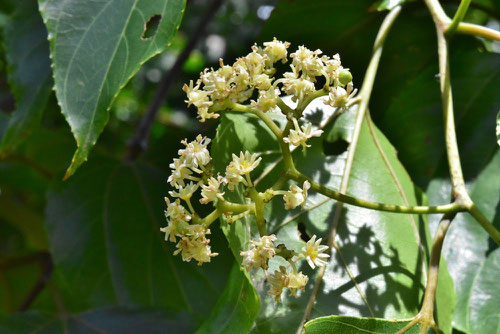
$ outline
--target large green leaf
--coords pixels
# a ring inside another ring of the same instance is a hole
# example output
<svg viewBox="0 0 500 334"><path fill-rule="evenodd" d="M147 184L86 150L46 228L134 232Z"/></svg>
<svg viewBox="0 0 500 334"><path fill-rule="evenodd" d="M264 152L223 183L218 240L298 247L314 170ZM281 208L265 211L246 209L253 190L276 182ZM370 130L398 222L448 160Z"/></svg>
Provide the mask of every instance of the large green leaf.
<svg viewBox="0 0 500 334"><path fill-rule="evenodd" d="M478 309L480 304L487 305L488 301L475 295L474 282L479 278L481 268L486 265L485 261L493 261L488 259L492 250L498 247L490 240L488 235L478 223L469 214L463 213L457 215L450 228L443 246L443 254L447 261L451 275L455 284L457 295L457 304L454 316L454 326L464 332L485 333L481 331L476 331L472 324L482 320L475 318L479 313L472 313L471 305ZM474 180L467 184L472 199L487 218L494 223L496 227L500 228L499 204L500 200L500 175L499 171L500 161L500 151L497 151L493 158ZM430 184L427 192L431 203L443 202L447 200L451 191L451 185L447 179L435 179ZM495 310L485 307L484 312L490 311L492 317L496 317ZM493 295L500 295L498 284L491 287L497 290ZM433 221L433 227L438 223Z"/></svg>
<svg viewBox="0 0 500 334"><path fill-rule="evenodd" d="M13 315L0 317L0 332L7 334L16 334L20 333L31 334L55 334L62 333L81 334L86 333L117 334L136 333L140 332L147 333L185 333L193 330L192 325L180 319L184 317L174 319L162 310L147 309L143 310L127 308L114 308L100 309L78 314L66 314L60 317L54 316L32 311Z"/></svg>
<svg viewBox="0 0 500 334"><path fill-rule="evenodd" d="M237 264L234 264L225 289L214 308L212 310L211 314L197 331L198 334L207 333L247 333L253 325L253 323L259 312L260 305L259 298L247 274L245 274Z"/></svg>
<svg viewBox="0 0 500 334"><path fill-rule="evenodd" d="M339 230L338 243L342 253L336 253L330 262L313 308L311 318L333 314L352 316L374 316L393 319L409 318L418 312L425 283L425 269L428 257L430 238L425 217L386 213L346 206ZM397 159L395 150L378 129L365 123L362 129L352 170L350 187L347 193L369 200L387 203L404 204L402 193L411 206L425 201L422 194L412 183L408 175ZM229 155L245 149L264 154L261 170L278 157L276 153L277 144L263 124L250 115L227 113L221 117L221 121L212 151L214 161L219 162L218 170L229 161ZM333 216L333 200L326 200L324 196L312 193L308 198L309 209L301 215L297 210L284 212L282 198L273 198L267 211L268 231L276 231L279 241L298 252L304 244L297 231L297 224L304 224L306 233L310 237L314 234L325 237ZM335 155L325 155L323 151L336 144L325 140L350 141L354 111L342 115L321 139L311 140L312 147L303 152L294 152L297 169L321 183L336 189L339 185L345 162L346 152ZM283 304L275 304L266 293L263 282L257 279L256 286L261 295L261 314L254 329L258 332L291 332L297 330L316 277L308 268L303 267L304 272L312 275L306 290L298 299L285 297ZM454 295L451 280L443 262L438 291L438 321L445 332L451 332L451 318L454 302ZM240 221L229 225L222 221L223 227L234 253L238 254L240 249L246 249L246 245L252 234L251 221ZM320 103L307 116L312 120L325 119L332 113ZM273 183L280 171L279 164L257 187L262 191ZM368 303L363 300L354 283L348 276L343 265L342 255ZM392 173L384 161L384 156L391 167ZM271 269L277 267L278 263L271 263Z"/></svg>
<svg viewBox="0 0 500 334"><path fill-rule="evenodd" d="M41 121L42 114L50 94L53 82L51 75L49 52L49 44L47 40L47 32L39 13L36 0L21 0L16 3L16 12L5 27L4 34L6 57L8 64L9 80L12 91L16 99L17 107L10 117L0 144L0 155L6 156L15 149L31 132Z"/></svg>
<svg viewBox="0 0 500 334"><path fill-rule="evenodd" d="M166 175L153 167L141 163L126 165L114 161L97 160L84 168L69 181L57 183L48 195L46 222L54 261L61 273L61 288L65 297L72 302L70 310L77 312L97 306L110 305L124 305L161 306L171 311L186 311L194 317L195 323L207 316L222 290L228 273L225 269L233 263L233 257L225 255L218 242L223 239L214 228L211 238L213 251L223 253L201 268L194 263L182 262L180 256L173 257L174 243L164 241L164 236L159 229L166 224L163 216Z"/></svg>
<svg viewBox="0 0 500 334"><path fill-rule="evenodd" d="M56 95L62 111L70 125L78 147L65 177L72 175L77 167L87 159L87 155L105 126L109 117L108 110L112 102L120 90L146 60L163 51L178 28L185 5L185 0L105 0L86 2L75 0L40 0L40 11L49 32L50 50L53 66ZM161 18L156 30L152 25Z"/></svg>
<svg viewBox="0 0 500 334"><path fill-rule="evenodd" d="M489 255L488 259L483 264L477 276L472 289L472 293L473 297L470 301L470 311L471 331L475 333L491 333L498 332L500 325L500 296L498 293L498 277L500 277L500 249L497 249Z"/></svg>
<svg viewBox="0 0 500 334"><path fill-rule="evenodd" d="M319 334L334 333L347 334L370 333L376 334L389 333L395 333L406 325L409 321L402 320L394 321L376 318L362 318L335 316L331 316L327 317L322 317L309 321L305 326L305 334ZM419 333L419 326L417 325L406 332L408 333Z"/></svg>

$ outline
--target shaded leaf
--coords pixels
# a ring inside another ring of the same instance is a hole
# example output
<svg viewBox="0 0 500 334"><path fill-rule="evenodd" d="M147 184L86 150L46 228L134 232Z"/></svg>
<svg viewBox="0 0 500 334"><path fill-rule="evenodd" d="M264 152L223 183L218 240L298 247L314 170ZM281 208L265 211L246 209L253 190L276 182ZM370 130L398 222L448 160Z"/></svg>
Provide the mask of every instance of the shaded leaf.
<svg viewBox="0 0 500 334"><path fill-rule="evenodd" d="M247 274L243 272L236 263L232 268L227 284L223 292L209 316L197 331L198 334L207 333L248 333L254 322L259 312L260 304L259 298Z"/></svg>
<svg viewBox="0 0 500 334"><path fill-rule="evenodd" d="M326 317L322 317L309 321L305 326L305 333L308 334L335 333L346 334L369 333L379 334L386 333L395 333L410 322L407 320L391 320L375 318L362 318L335 316L330 316ZM419 325L416 325L405 333L419 333Z"/></svg>
<svg viewBox="0 0 500 334"><path fill-rule="evenodd" d="M16 11L5 27L5 43L6 57L8 64L9 83L16 100L17 107L10 117L5 129L0 146L0 155L8 155L25 139L40 122L53 84L51 73L49 53L49 44L47 40L47 31L39 14L36 0L21 0L16 3Z"/></svg>
<svg viewBox="0 0 500 334"><path fill-rule="evenodd" d="M49 33L50 51L53 64L56 95L62 111L70 125L78 147L65 177L69 177L87 158L87 155L105 126L109 117L108 110L112 102L120 90L146 60L163 51L178 28L185 5L185 0L148 0L144 1L132 0L102 0L83 3L77 0L68 1L60 0L40 0L40 9ZM144 30L149 19L158 15L162 16L154 36L143 38Z"/></svg>
<svg viewBox="0 0 500 334"><path fill-rule="evenodd" d="M142 332L147 333L164 333L168 332L183 333L191 331L193 328L180 317L174 319L166 314L165 311L148 309L144 310L125 308L110 308L106 309L100 309L78 314L68 314L59 318L54 316L33 311L7 316L0 316L0 332L10 334L24 333L29 334L47 334L70 333L75 334L84 333L121 334Z"/></svg>
<svg viewBox="0 0 500 334"><path fill-rule="evenodd" d="M176 245L166 242L160 230L166 223L163 216L166 175L151 166L140 163L127 165L108 160L101 160L90 164L69 181L56 184L48 195L46 222L54 261L61 272L63 294L74 303L70 310L79 311L102 305L125 305L160 306L175 312L184 310L192 315L195 321L201 320L207 315L219 296L228 273L224 269L234 261L222 254L201 268L194 263L184 263L179 256L172 256ZM217 235L215 229L211 238L214 251L222 251L217 244Z"/></svg>

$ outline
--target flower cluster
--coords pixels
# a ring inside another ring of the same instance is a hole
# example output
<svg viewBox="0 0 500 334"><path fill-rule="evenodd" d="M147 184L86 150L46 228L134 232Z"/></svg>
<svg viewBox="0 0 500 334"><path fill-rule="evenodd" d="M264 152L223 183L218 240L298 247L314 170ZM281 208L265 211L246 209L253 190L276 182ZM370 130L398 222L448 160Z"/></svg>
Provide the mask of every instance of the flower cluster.
<svg viewBox="0 0 500 334"><path fill-rule="evenodd" d="M312 269L326 266L329 256L326 252L328 247L320 244L322 240L313 236L300 251L289 249L273 234L267 235L266 228L265 207L275 196L282 196L285 210L289 210L306 207L309 188L318 189L318 185L308 181L283 188L291 178L289 172L295 170L291 151L299 146L304 150L311 146L308 142L310 138L322 136L323 131L305 120L303 116L305 108L314 99L322 97L324 103L344 111L357 91L353 88L351 72L342 66L339 55L328 57L319 50L312 51L301 45L294 53L288 54L289 43L275 39L260 46L255 45L247 56L239 58L231 65L226 65L221 59L219 69L204 69L196 83L191 82L183 87L186 94L188 106L195 106L201 121L219 117L219 113L228 110L250 113L259 117L277 138L284 158L288 159L283 173L273 186L260 192L251 177L263 160L259 154L247 151L235 152L221 174L214 173L212 159L209 150L210 139L199 135L191 143L186 140L181 142L184 146L170 165L171 171L168 181L173 189L169 194L173 199L166 198L167 208L165 212L168 225L160 229L165 233L165 240L176 243L174 254L181 254L183 261L195 260L200 265L211 260L218 253L212 253L209 239L210 225L223 216L228 225L247 216L254 216L260 237L249 241L247 250L241 250L242 265L247 271L263 269L270 286L268 293L279 302L284 289L288 289L292 295L296 295L298 290L304 290L309 277L297 269L297 262L307 263ZM198 190L199 205L213 204L214 210L203 218L197 214L192 199ZM281 112L286 116L287 124L283 129L269 116L269 112ZM277 77L277 62L290 63L290 70ZM245 196L237 204L225 198L237 189L238 196ZM270 268L277 266L276 257L281 257L287 264L272 272ZM285 103L280 97L281 93L288 95L292 102Z"/></svg>
<svg viewBox="0 0 500 334"><path fill-rule="evenodd" d="M288 49L291 43L278 41L275 37L273 41L264 43L262 48L254 44L251 53L244 57L238 58L235 63L230 66L225 64L220 59L220 68L216 70L212 69L204 69L195 85L191 80L190 85L184 85L183 89L186 93L188 106L193 105L197 108L199 118L203 123L206 119L219 117L218 111L233 108L235 104L242 103L249 100L251 107L261 112L276 111L282 102L280 96L281 92L291 96L292 101L301 106L304 101L311 98L322 96L327 96L323 103L337 108L345 109L349 101L356 93L352 83L352 76L348 69L343 67L338 53L331 57L322 54L320 49L313 51L303 46L299 46L297 50L288 57ZM321 136L322 130L313 130L310 123L299 126L298 120L286 110L281 110L294 122L294 128L284 140L292 146L309 147L306 143L309 138ZM280 61L286 64L291 58L290 71L283 73L282 77L275 78L276 71L274 64ZM321 87L316 87L320 78L326 83ZM253 95L257 95L257 100L251 100Z"/></svg>
<svg viewBox="0 0 500 334"><path fill-rule="evenodd" d="M285 288L289 289L292 295L296 296L296 290L304 290L308 280L308 276L297 270L296 262L302 259L306 259L311 268L327 266L326 260L330 256L324 252L329 248L321 244L322 238L316 240L316 236L313 236L302 249L301 253L296 253L286 249L283 244L276 247L274 243L279 239L274 235L260 237L258 240L250 240L248 251L241 251L240 254L243 258L243 265L248 272L253 268L267 270L269 260L278 255L283 257L289 262L288 266L280 266L280 270L275 270L273 274L266 274L268 280L271 286L268 292L268 294L273 296L276 301L280 301L282 293Z"/></svg>

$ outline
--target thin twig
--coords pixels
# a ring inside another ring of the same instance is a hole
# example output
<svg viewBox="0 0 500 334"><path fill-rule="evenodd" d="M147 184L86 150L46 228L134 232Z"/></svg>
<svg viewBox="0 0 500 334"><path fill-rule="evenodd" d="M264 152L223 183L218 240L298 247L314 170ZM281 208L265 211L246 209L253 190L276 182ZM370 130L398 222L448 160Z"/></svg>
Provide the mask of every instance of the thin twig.
<svg viewBox="0 0 500 334"><path fill-rule="evenodd" d="M50 253L44 251L39 252L26 255L12 257L0 260L0 272L3 272L9 269L36 263L40 263L41 271L39 278L19 307L17 311L23 311L29 308L29 307L43 289L48 281L50 281L54 267Z"/></svg>
<svg viewBox="0 0 500 334"><path fill-rule="evenodd" d="M24 311L28 309L45 287L50 280L51 279L54 267L50 253L46 252L42 252L38 254L38 260L41 266L41 272L39 277L37 281L23 301L19 307L19 311Z"/></svg>
<svg viewBox="0 0 500 334"><path fill-rule="evenodd" d="M209 4L195 29L190 36L187 44L183 50L179 55L170 71L165 74L161 79L158 85L154 95L146 111L140 121L133 136L128 143L128 152L126 158L127 161L134 161L145 151L147 147L152 126L161 107L168 95L168 91L179 75L182 71L182 67L185 62L198 43L205 34L207 30L207 26L212 20L217 12L224 2L224 0L212 0Z"/></svg>

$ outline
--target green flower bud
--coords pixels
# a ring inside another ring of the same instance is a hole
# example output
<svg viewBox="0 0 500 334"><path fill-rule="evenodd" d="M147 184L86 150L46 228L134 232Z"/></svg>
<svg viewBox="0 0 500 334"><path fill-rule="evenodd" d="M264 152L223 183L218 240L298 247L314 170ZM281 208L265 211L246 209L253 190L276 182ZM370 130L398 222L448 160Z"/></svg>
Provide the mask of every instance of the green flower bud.
<svg viewBox="0 0 500 334"><path fill-rule="evenodd" d="M348 70L344 70L339 73L338 78L339 82L343 85L347 85L348 83L352 81L352 75Z"/></svg>

